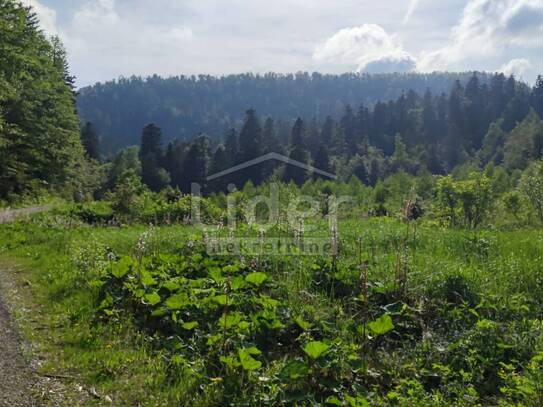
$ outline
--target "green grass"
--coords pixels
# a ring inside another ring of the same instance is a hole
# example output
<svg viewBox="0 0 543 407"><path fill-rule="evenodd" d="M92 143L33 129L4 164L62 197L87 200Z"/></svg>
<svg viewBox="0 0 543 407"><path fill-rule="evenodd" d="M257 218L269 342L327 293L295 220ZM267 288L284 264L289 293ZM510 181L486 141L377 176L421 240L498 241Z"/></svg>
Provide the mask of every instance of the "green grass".
<svg viewBox="0 0 543 407"><path fill-rule="evenodd" d="M123 292L123 297L108 308L115 317L107 317L99 306L110 283L116 283L107 253L138 259L137 241L148 228L141 226L114 228L66 225L62 219L43 216L34 221L0 226L0 259L18 262L24 269L22 277L32 295L24 297L40 311L40 319L29 320L27 332L39 326L40 334L30 334L49 357L44 372L75 375L87 386L95 386L99 394L111 397L117 405L156 405L293 404L334 403L336 399L345 405L363 405L365 399L376 405L506 405L537 405L543 394L536 386L542 368L537 359L543 350L541 315L543 311L543 233L539 230L466 232L421 224L405 245L406 225L392 219L348 220L339 223L340 251L337 270L330 269L330 258L298 257L270 258L256 265L248 265L242 276L261 269L270 277L259 290L249 287L238 295L240 304L247 304L254 295L267 295L277 300L288 315L279 316L284 326L295 326L295 316L302 316L311 327L302 329L281 347L271 344L260 345L264 354L250 356L263 364L255 371L235 364L218 363L214 351L202 339L217 334L214 321L221 316L205 305L196 337L179 335L183 346L195 346L192 352L172 350L167 337L178 329L170 316L158 317L159 327L150 327L151 312L164 304L164 291L159 286L183 267L170 264L195 263L186 253L188 240L198 240L199 232L187 226L156 227L146 240L143 268L159 282L157 287L137 285ZM389 314L394 326L392 331L363 337L361 326ZM293 360L309 366L310 372L303 380L285 379L282 373ZM235 346L253 343L249 334L240 333L229 339L222 356L237 355ZM328 343L325 355L313 361L304 348L309 342ZM370 304L364 305L359 258L367 264ZM156 288L161 295L161 302L153 307L139 297L141 288L148 294ZM221 290L209 280L205 266L201 274L190 278L209 289ZM258 310L239 305L249 319ZM405 274L400 288L396 276L400 267ZM178 355L192 367L180 367ZM322 234L327 225L321 225L313 234ZM365 366L354 366L354 354ZM232 258L220 260L230 263L240 260ZM103 400L93 400L99 406Z"/></svg>

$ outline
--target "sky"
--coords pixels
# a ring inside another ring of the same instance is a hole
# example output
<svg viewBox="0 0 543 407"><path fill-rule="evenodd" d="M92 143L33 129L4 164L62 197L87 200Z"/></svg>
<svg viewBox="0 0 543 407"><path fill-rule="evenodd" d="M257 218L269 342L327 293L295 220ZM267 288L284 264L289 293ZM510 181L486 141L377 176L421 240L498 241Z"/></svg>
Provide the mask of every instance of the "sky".
<svg viewBox="0 0 543 407"><path fill-rule="evenodd" d="M76 76L78 87L126 76L214 74L316 71L329 73L366 72L500 71L532 83L543 68L543 0L237 0L22 0L25 4L33 6L41 22L42 29L49 35L59 35L67 48L72 74Z"/></svg>

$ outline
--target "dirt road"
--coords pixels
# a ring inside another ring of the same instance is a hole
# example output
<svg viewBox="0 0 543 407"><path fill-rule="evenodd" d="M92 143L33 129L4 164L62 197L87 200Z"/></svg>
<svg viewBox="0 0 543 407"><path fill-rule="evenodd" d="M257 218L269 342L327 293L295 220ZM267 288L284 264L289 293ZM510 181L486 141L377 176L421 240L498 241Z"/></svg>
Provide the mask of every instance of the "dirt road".
<svg viewBox="0 0 543 407"><path fill-rule="evenodd" d="M20 209L16 209L0 210L0 224L9 222L14 220L19 217L25 216L46 211L52 208L52 205L39 205L41 206L36 206L25 208Z"/></svg>

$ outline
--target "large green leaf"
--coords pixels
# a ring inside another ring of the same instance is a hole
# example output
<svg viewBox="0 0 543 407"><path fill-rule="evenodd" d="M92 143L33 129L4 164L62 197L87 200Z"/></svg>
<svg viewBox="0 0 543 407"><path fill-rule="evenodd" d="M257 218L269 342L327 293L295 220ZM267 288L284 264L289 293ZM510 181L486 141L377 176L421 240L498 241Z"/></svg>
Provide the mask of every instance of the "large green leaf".
<svg viewBox="0 0 543 407"><path fill-rule="evenodd" d="M379 336L388 333L394 329L394 325L391 318L389 314L385 314L381 316L381 317L374 321L369 323L368 327L375 336Z"/></svg>
<svg viewBox="0 0 543 407"><path fill-rule="evenodd" d="M119 279L120 279L126 275L130 270L133 263L133 262L132 258L128 257L123 257L116 263L112 265L112 267L111 274L115 277Z"/></svg>
<svg viewBox="0 0 543 407"><path fill-rule="evenodd" d="M193 321L191 322L186 322L181 325L183 329L188 330L192 330L196 328L199 324L197 321Z"/></svg>
<svg viewBox="0 0 543 407"><path fill-rule="evenodd" d="M305 377L309 372L309 368L306 363L299 361L295 360L288 363L282 370L280 374L283 378L292 380L296 380Z"/></svg>
<svg viewBox="0 0 543 407"><path fill-rule="evenodd" d="M268 277L265 273L259 272L255 272L247 275L245 278L246 281L258 287L264 283L268 278Z"/></svg>
<svg viewBox="0 0 543 407"><path fill-rule="evenodd" d="M243 319L241 314L236 312L232 312L227 314L223 314L220 318L218 322L220 328L224 328L228 329L235 326L239 324Z"/></svg>
<svg viewBox="0 0 543 407"><path fill-rule="evenodd" d="M229 300L227 295L218 295L218 296L211 297L213 301L220 305L226 305L232 301L229 301Z"/></svg>
<svg viewBox="0 0 543 407"><path fill-rule="evenodd" d="M253 358L252 355L257 355L261 353L255 346L250 348L240 349L238 353L239 353L239 357L241 365L244 370L256 370L261 368L262 364L261 362Z"/></svg>
<svg viewBox="0 0 543 407"><path fill-rule="evenodd" d="M307 355L313 359L316 359L323 355L329 348L329 345L319 341L312 341L305 345L304 350L304 351Z"/></svg>
<svg viewBox="0 0 543 407"><path fill-rule="evenodd" d="M184 306L189 305L189 300L188 296L184 293L180 293L170 297L165 301L165 305L169 308L173 310L175 310L183 308Z"/></svg>
<svg viewBox="0 0 543 407"><path fill-rule="evenodd" d="M158 304L161 300L161 299L160 295L156 292L151 292L153 293L146 294L145 297L146 300L149 304L154 306L154 305Z"/></svg>

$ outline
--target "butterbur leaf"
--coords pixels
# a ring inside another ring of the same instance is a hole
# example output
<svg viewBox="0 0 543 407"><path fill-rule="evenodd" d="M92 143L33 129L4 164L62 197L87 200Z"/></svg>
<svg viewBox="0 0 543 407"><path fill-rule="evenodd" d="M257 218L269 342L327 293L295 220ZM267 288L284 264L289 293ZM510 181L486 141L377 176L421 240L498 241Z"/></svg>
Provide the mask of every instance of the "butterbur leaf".
<svg viewBox="0 0 543 407"><path fill-rule="evenodd" d="M323 355L329 348L329 345L319 341L312 341L305 345L304 350L304 351L307 355L313 359L316 359Z"/></svg>
<svg viewBox="0 0 543 407"><path fill-rule="evenodd" d="M156 285L156 281L148 271L143 270L141 273L141 282L144 286L148 287L149 286Z"/></svg>
<svg viewBox="0 0 543 407"><path fill-rule="evenodd" d="M224 282L224 278L222 275L222 271L218 268L214 268L208 271L208 274L209 276L215 283L220 284Z"/></svg>
<svg viewBox="0 0 543 407"><path fill-rule="evenodd" d="M131 267L133 263L132 259L129 257L123 257L116 263L112 265L112 267L111 274L115 277L119 279L123 277L129 272Z"/></svg>
<svg viewBox="0 0 543 407"><path fill-rule="evenodd" d="M223 268L223 272L228 273L235 273L239 271L239 266L235 265L228 265Z"/></svg>
<svg viewBox="0 0 543 407"><path fill-rule="evenodd" d="M223 314L220 318L218 322L220 326L220 328L224 328L228 329L239 324L242 320L242 316L239 313L234 312L227 314Z"/></svg>
<svg viewBox="0 0 543 407"><path fill-rule="evenodd" d="M326 404L329 405L341 406L343 405L341 401L335 396L329 396L326 400Z"/></svg>
<svg viewBox="0 0 543 407"><path fill-rule="evenodd" d="M228 297L225 295L224 295L213 296L212 300L220 305L227 305L229 302Z"/></svg>
<svg viewBox="0 0 543 407"><path fill-rule="evenodd" d="M170 297L165 301L165 305L169 308L173 310L175 310L180 309L189 304L189 300L187 295L183 293L179 293L181 294L177 294Z"/></svg>
<svg viewBox="0 0 543 407"><path fill-rule="evenodd" d="M375 336L379 336L388 333L394 329L394 325L391 318L389 314L385 314L381 316L381 317L374 321L369 323L368 327Z"/></svg>
<svg viewBox="0 0 543 407"><path fill-rule="evenodd" d="M255 272L247 275L245 278L246 281L258 287L262 285L267 279L268 277L265 273L259 272Z"/></svg>
<svg viewBox="0 0 543 407"><path fill-rule="evenodd" d="M180 288L180 286L178 282L169 280L171 281L168 281L161 285L171 292L175 291Z"/></svg>
<svg viewBox="0 0 543 407"><path fill-rule="evenodd" d="M309 368L306 363L299 361L295 360L288 363L282 370L280 374L283 378L292 380L296 380L305 377L309 372Z"/></svg>
<svg viewBox="0 0 543 407"><path fill-rule="evenodd" d="M156 292L151 292L153 293L146 294L145 297L146 301L151 305L153 306L157 304L161 301L161 299L160 295Z"/></svg>
<svg viewBox="0 0 543 407"><path fill-rule="evenodd" d="M370 407L369 403L366 399L361 396L354 397L348 396L346 396L345 399L350 407Z"/></svg>
<svg viewBox="0 0 543 407"><path fill-rule="evenodd" d="M167 314L168 313L166 308L160 307L162 308L155 309L151 314L151 316L156 317L161 317Z"/></svg>
<svg viewBox="0 0 543 407"><path fill-rule="evenodd" d="M232 367L236 367L240 365L240 364L236 359L235 357L231 356L221 356L220 359L221 362L227 366Z"/></svg>
<svg viewBox="0 0 543 407"><path fill-rule="evenodd" d="M311 328L312 324L306 321L301 317L295 317L294 320L298 326L304 330L308 330Z"/></svg>
<svg viewBox="0 0 543 407"><path fill-rule="evenodd" d="M237 291L244 287L246 284L246 282L242 276L235 276L231 281L231 287L232 291Z"/></svg>
<svg viewBox="0 0 543 407"><path fill-rule="evenodd" d="M240 349L238 352L241 365L243 369L249 371L261 369L262 363L254 358L250 355L256 355L261 353L256 347L250 347L252 348Z"/></svg>
<svg viewBox="0 0 543 407"><path fill-rule="evenodd" d="M199 324L197 321L193 321L191 322L186 322L181 325L183 329L188 330L192 330L196 328Z"/></svg>

